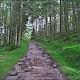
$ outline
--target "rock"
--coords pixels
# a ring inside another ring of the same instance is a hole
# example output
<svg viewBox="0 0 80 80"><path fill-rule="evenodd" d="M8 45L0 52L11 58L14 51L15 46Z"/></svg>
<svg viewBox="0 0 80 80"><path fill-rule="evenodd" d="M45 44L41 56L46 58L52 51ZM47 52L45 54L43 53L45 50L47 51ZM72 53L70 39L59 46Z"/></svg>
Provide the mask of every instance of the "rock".
<svg viewBox="0 0 80 80"><path fill-rule="evenodd" d="M18 75L17 71L13 71L8 75L11 76L17 76Z"/></svg>
<svg viewBox="0 0 80 80"><path fill-rule="evenodd" d="M20 62L18 64L19 66L23 64L24 63Z"/></svg>
<svg viewBox="0 0 80 80"><path fill-rule="evenodd" d="M57 68L57 65L55 64L54 63L53 68Z"/></svg>
<svg viewBox="0 0 80 80"><path fill-rule="evenodd" d="M25 72L31 72L32 69L24 69Z"/></svg>
<svg viewBox="0 0 80 80"><path fill-rule="evenodd" d="M18 80L18 77L16 76L8 76L6 80Z"/></svg>

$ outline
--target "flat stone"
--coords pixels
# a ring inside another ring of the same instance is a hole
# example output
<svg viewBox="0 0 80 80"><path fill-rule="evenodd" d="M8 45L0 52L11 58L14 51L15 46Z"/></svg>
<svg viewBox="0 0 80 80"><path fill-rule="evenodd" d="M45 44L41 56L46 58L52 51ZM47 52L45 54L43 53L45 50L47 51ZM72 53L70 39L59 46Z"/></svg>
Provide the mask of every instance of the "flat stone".
<svg viewBox="0 0 80 80"><path fill-rule="evenodd" d="M17 71L13 71L8 75L11 76L17 76L18 75Z"/></svg>
<svg viewBox="0 0 80 80"><path fill-rule="evenodd" d="M18 80L18 77L16 76L8 76L6 80Z"/></svg>
<svg viewBox="0 0 80 80"><path fill-rule="evenodd" d="M54 63L53 68L57 68L57 65L55 64Z"/></svg>

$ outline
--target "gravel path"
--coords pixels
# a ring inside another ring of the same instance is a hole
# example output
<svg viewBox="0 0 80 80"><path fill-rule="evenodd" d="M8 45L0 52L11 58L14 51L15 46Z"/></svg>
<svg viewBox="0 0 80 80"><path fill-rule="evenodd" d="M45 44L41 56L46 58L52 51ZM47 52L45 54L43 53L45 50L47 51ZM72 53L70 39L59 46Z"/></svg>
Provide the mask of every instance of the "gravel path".
<svg viewBox="0 0 80 80"><path fill-rule="evenodd" d="M54 60L45 52L43 48L34 42L32 41L29 42L29 47L28 52L21 58L23 59L20 59L18 63L17 63L12 71L10 71L10 72L6 78L5 80L68 80L66 79L65 78L65 77L59 68L60 67L56 64L55 60Z"/></svg>

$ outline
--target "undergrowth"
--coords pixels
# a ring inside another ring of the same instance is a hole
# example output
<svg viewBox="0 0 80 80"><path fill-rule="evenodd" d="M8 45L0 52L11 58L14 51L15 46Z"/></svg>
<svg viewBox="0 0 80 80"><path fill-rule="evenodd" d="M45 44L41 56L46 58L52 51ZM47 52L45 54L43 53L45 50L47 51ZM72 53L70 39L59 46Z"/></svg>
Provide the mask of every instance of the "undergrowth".
<svg viewBox="0 0 80 80"><path fill-rule="evenodd" d="M45 47L45 51L46 49L49 54L50 56L51 54L51 57L55 59L60 66L65 75L67 76L68 80L80 80L80 43L78 43L74 41L66 41L59 39L52 40L48 37L49 38L44 38L36 40L39 44L43 46L44 49Z"/></svg>
<svg viewBox="0 0 80 80"><path fill-rule="evenodd" d="M22 39L20 48L14 49L16 50L8 51L10 47L10 50L13 49L13 45L8 46L8 48L4 47L1 47L0 45L0 80L4 80L4 78L9 72L18 61L24 54L25 53L26 53L28 46L28 41L27 40L23 40ZM8 49L8 50L7 51L7 49Z"/></svg>

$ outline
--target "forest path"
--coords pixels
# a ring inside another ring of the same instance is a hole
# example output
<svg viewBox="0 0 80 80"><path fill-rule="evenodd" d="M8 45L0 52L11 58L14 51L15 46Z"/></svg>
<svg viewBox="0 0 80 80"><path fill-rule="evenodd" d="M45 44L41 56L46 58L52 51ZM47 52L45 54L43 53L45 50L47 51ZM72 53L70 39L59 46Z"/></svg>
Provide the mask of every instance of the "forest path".
<svg viewBox="0 0 80 80"><path fill-rule="evenodd" d="M52 59L46 52L43 48L34 42L32 41L29 42L29 47L28 51L22 58L21 60L20 58L20 60L15 66L13 70L11 71L10 72L5 80L66 80L64 76L59 67L55 61L55 60Z"/></svg>

